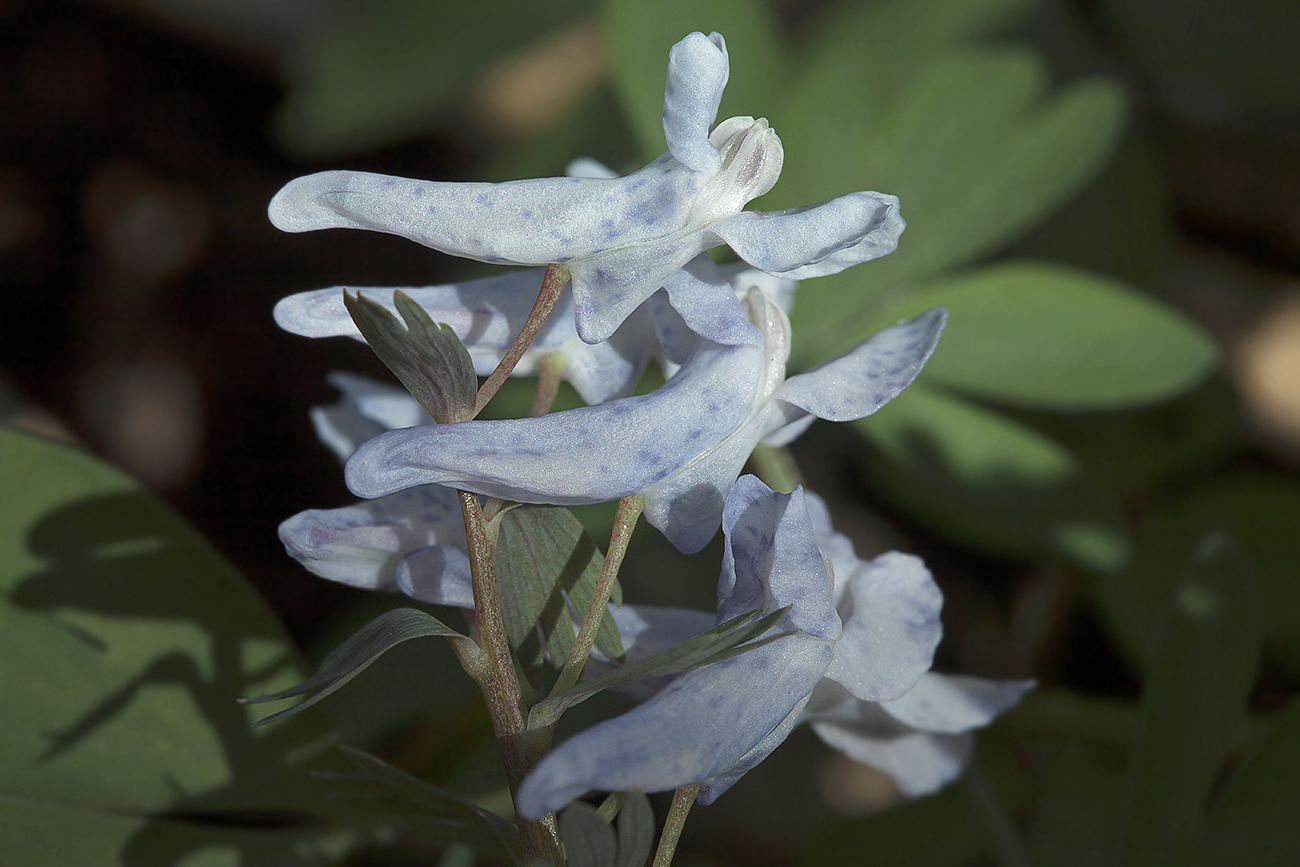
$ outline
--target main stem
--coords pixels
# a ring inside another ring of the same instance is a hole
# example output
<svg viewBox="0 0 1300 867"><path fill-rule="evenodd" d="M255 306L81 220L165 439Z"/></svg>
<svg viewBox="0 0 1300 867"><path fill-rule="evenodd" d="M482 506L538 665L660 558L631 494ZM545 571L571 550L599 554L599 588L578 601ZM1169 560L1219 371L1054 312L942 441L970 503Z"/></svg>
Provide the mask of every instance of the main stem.
<svg viewBox="0 0 1300 867"><path fill-rule="evenodd" d="M554 308L560 294L569 279L569 271L563 264L553 263L547 267L537 299L517 337L492 373L478 390L472 418L477 416L496 393L515 367Z"/></svg>
<svg viewBox="0 0 1300 867"><path fill-rule="evenodd" d="M486 659L474 675L483 694L502 756L508 783L512 796L545 747L536 749L526 728L526 711L506 637L495 564L496 533L487 527L476 494L458 491L465 526L476 615L475 639ZM553 820L537 822L521 820L519 828L526 863L539 857L557 865L563 862Z"/></svg>

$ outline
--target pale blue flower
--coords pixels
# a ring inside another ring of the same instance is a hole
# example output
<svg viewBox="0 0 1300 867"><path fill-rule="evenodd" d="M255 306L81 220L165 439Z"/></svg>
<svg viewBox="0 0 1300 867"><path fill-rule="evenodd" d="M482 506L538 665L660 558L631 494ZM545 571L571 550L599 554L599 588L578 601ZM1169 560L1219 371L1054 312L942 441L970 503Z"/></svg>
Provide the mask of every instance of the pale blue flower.
<svg viewBox="0 0 1300 867"><path fill-rule="evenodd" d="M427 182L360 172L331 171L290 181L272 200L268 214L278 228L294 232L331 228L360 228L396 234L441 251L486 262L519 265L566 264L572 278L577 333L590 344L608 339L634 310L703 250L726 244L751 266L781 277L803 279L832 273L893 251L904 226L896 198L872 192L856 192L817 205L771 212L744 211L746 203L768 191L778 179L784 155L780 141L764 119L735 116L711 128L730 72L722 35L692 33L671 49L662 119L669 152L627 177L544 178L492 184ZM695 298L669 288L670 299L692 329L721 343L697 317L711 309L707 296Z"/></svg>
<svg viewBox="0 0 1300 867"><path fill-rule="evenodd" d="M689 352L695 338L670 305L667 295L671 291L712 302L715 309L698 311L695 318L724 342L736 336L717 322L720 310L739 308L737 297L756 285L788 310L796 282L747 268L714 266L705 254L668 279L668 288L632 313L607 342L588 344L577 338L572 311L572 293L566 287L553 311L513 371L513 375L536 376L543 355L556 355L562 360L564 376L588 405L630 394L650 358L680 363ZM543 272L538 268L458 283L399 289L421 305L435 322L449 325L466 345L478 375L488 376L515 339L530 311ZM393 288L339 286L295 294L280 301L274 311L277 324L288 332L310 337L348 336L360 340L362 336L343 304L343 291L357 292L393 310Z"/></svg>
<svg viewBox="0 0 1300 867"><path fill-rule="evenodd" d="M714 330L729 332L730 345L699 339L680 370L655 392L530 419L478 421L410 428L382 434L360 446L345 467L348 486L359 496L370 498L431 482L523 503L590 504L636 494L644 497L646 518L684 552L695 553L711 539L719 525L725 496L757 443L784 444L800 434L815 417L841 422L871 415L913 381L935 346L947 314L940 307L878 334L844 355L814 369L785 379L791 329L784 311L759 291L750 291L742 311L722 307Z"/></svg>
<svg viewBox="0 0 1300 867"><path fill-rule="evenodd" d="M772 631L793 633L738 656L682 674L633 710L579 733L550 752L524 781L516 796L516 807L524 818L539 818L589 791L665 791L700 783L699 801L707 805L770 754L799 722L810 721L828 743L893 775L907 794L917 795L950 781L964 764L970 729L984 725L1019 699L1032 683L940 676L928 672L941 634L941 594L920 559L895 552L867 561L840 559L850 575L841 582L816 542L835 532L827 525L815 530L826 510L814 494L775 494L753 476L740 478L728 498L723 528L726 539L716 622L753 609L792 608ZM662 609L639 638L647 646L657 645L653 632L661 628L679 639L684 627L703 631L698 613L679 612L675 617ZM838 706L809 710L832 694L847 697ZM871 729L863 722L871 712L890 722Z"/></svg>

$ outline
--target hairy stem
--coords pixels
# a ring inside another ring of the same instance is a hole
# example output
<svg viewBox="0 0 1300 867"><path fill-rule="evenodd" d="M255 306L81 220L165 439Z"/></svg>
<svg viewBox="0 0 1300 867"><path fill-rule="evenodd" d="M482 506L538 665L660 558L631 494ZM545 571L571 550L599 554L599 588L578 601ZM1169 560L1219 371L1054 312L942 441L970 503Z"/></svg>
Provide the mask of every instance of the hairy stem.
<svg viewBox="0 0 1300 867"><path fill-rule="evenodd" d="M663 828L653 862L651 867L669 867L671 862L687 816L694 802L700 787L699 783L679 789L674 792L670 809Z"/></svg>
<svg viewBox="0 0 1300 867"><path fill-rule="evenodd" d="M570 688L576 684L586 663L601 622L606 612L611 592L637 521L643 511L644 503L640 496L623 497L618 501L610 543L588 608L573 646L552 692L554 694Z"/></svg>
<svg viewBox="0 0 1300 867"><path fill-rule="evenodd" d="M481 664L472 672L482 691L503 760L509 787L513 795L525 776L549 746L549 736L540 744L536 735L525 730L526 711L507 640L500 601L495 562L496 531L485 522L476 494L460 490L459 499L465 524L475 606L476 622L474 637L482 653ZM556 864L563 863L553 817L538 822L519 821L519 829L526 862L540 857Z"/></svg>
<svg viewBox="0 0 1300 867"><path fill-rule="evenodd" d="M551 263L546 270L538 297L518 336L492 373L478 390L473 413L470 418L476 417L496 393L513 370L541 327L552 311L562 290L570 278L568 270L563 264Z"/></svg>

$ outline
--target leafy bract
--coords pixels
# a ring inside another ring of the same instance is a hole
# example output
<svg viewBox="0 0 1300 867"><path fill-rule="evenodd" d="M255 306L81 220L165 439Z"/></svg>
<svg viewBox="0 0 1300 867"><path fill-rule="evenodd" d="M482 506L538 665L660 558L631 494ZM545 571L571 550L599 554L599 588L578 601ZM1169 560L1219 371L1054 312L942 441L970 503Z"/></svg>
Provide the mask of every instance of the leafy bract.
<svg viewBox="0 0 1300 867"><path fill-rule="evenodd" d="M984 268L908 292L903 303L888 306L878 320L891 324L939 304L949 309L949 326L925 370L927 381L993 401L1055 409L1107 409L1166 399L1193 387L1211 371L1217 360L1217 348L1207 333L1179 312L1126 285L1094 274L1047 264L1017 263Z"/></svg>
<svg viewBox="0 0 1300 867"><path fill-rule="evenodd" d="M259 703L279 700L315 691L314 695L297 705L270 715L256 722L257 727L295 714L313 705L339 689L376 661L382 655L396 645L415 638L437 636L452 638L466 638L462 634L446 626L426 612L411 608L399 608L385 613L369 623L324 658L316 674L296 685L277 692L240 700L244 703Z"/></svg>
<svg viewBox="0 0 1300 867"><path fill-rule="evenodd" d="M300 661L277 621L236 572L182 521L125 475L76 450L0 428L0 628L0 686L7 708L0 716L0 827L7 864L173 863L190 858L280 859L280 863L303 863L332 849L319 818L327 811L304 772L286 757L329 732L320 717L308 713L291 723L251 732L248 714L235 699L289 684L303 675Z"/></svg>
<svg viewBox="0 0 1300 867"><path fill-rule="evenodd" d="M575 616L580 620L589 606L605 558L583 526L565 507L520 505L502 515L497 547L497 570L508 641L531 684L538 685L543 661L543 645L553 665L563 665L576 640ZM603 617L594 644L609 660L623 658L622 640L611 617ZM621 590L616 582L610 596L613 604L621 604Z"/></svg>
<svg viewBox="0 0 1300 867"><path fill-rule="evenodd" d="M1118 504L1086 475L1084 468L1067 450L1025 425L951 395L915 384L875 416L851 424L882 453L862 456L869 476L885 489L892 501L960 540L983 549L1025 557L1056 556L1106 573L1121 568L1128 556L1127 532Z"/></svg>
<svg viewBox="0 0 1300 867"><path fill-rule="evenodd" d="M1179 837L1193 831L1203 812L1211 788L1244 721L1245 701L1254 683L1260 648L1259 600L1248 566L1234 543L1224 534L1211 534L1198 545L1187 572L1175 592L1167 632L1147 676L1124 813L1120 864L1138 866L1164 863Z"/></svg>
<svg viewBox="0 0 1300 867"><path fill-rule="evenodd" d="M477 394L477 378L469 352L451 327L433 322L426 311L402 291L394 291L394 305L405 321L405 326L382 305L359 293L350 294L344 291L344 305L372 349L397 377L426 412L439 424L468 420L472 417Z"/></svg>

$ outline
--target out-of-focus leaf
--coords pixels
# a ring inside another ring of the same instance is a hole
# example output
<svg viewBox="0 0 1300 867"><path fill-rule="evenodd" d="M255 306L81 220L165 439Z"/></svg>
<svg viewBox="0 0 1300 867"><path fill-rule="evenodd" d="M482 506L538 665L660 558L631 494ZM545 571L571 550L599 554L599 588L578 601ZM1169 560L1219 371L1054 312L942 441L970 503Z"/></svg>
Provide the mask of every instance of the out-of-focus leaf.
<svg viewBox="0 0 1300 867"><path fill-rule="evenodd" d="M454 840L487 851L500 860L518 860L518 833L515 825L482 807L404 772L363 751L343 746L341 750L353 764L357 775L337 774L328 776L321 781L335 797L346 798L359 806L398 815L410 822L423 834L437 840Z"/></svg>
<svg viewBox="0 0 1300 867"><path fill-rule="evenodd" d="M1165 863L1177 840L1198 820L1210 789L1243 722L1245 700L1254 682L1260 647L1259 600L1249 568L1240 551L1226 534L1211 534L1198 545L1189 568L1175 592L1168 628L1146 680L1121 833L1121 864L1148 867Z"/></svg>
<svg viewBox="0 0 1300 867"><path fill-rule="evenodd" d="M560 814L558 821L561 838L565 848L567 867L614 867L617 855L617 844L615 831L598 814L595 808L581 801L575 801Z"/></svg>
<svg viewBox="0 0 1300 867"><path fill-rule="evenodd" d="M285 70L289 93L275 120L279 138L289 149L302 154L324 155L355 151L395 142L434 125L446 107L459 100L471 82L494 61L593 9L593 0L561 0L541 4L526 0L498 0L490 5L429 3L424 0L388 0L351 4L312 34Z"/></svg>
<svg viewBox="0 0 1300 867"><path fill-rule="evenodd" d="M690 32L721 32L727 41L731 75L717 119L738 115L762 116L770 109L780 85L786 80L789 64L766 3L755 0L658 0L652 4L633 0L605 0L602 4L614 80L645 158L652 159L665 151L662 115L668 53L671 47Z"/></svg>
<svg viewBox="0 0 1300 867"><path fill-rule="evenodd" d="M1195 843L1200 852L1201 863L1225 867L1248 864L1252 867L1287 867L1300 849L1300 787L1295 784L1300 778L1300 701L1293 701L1248 759L1239 767L1218 795L1210 811L1205 835Z"/></svg>
<svg viewBox="0 0 1300 867"><path fill-rule="evenodd" d="M897 807L881 814L850 822L837 823L812 839L798 861L801 867L859 867L867 857L872 867L960 867L977 862L987 849L985 833L969 801L955 788L949 788L937 795Z"/></svg>
<svg viewBox="0 0 1300 867"><path fill-rule="evenodd" d="M300 661L275 618L232 568L174 514L121 473L78 451L0 428L0 688L7 709L0 716L0 834L6 864L174 863L209 858L245 863L306 863L333 850L317 818L327 811L301 767L286 756L328 735L321 717L308 713L288 724L250 732L248 712L234 700L292 683L303 675Z"/></svg>
<svg viewBox="0 0 1300 867"><path fill-rule="evenodd" d="M314 695L299 704L261 719L254 725L261 726L298 713L332 694L358 675L394 646L414 638L438 636L453 638L465 638L459 632L446 626L430 614L414 608L399 608L385 613L369 623L324 658L316 674L296 685L277 692L240 700L247 704L275 701L315 691Z"/></svg>
<svg viewBox="0 0 1300 867"><path fill-rule="evenodd" d="M1205 104L1236 103L1251 107L1293 106L1300 101L1300 69L1295 62L1295 46L1300 43L1300 6L1290 0L1200 0L1192 10L1181 0L1105 0L1098 6L1118 40L1135 54L1149 76L1162 85L1165 96L1203 112Z"/></svg>
<svg viewBox="0 0 1300 867"><path fill-rule="evenodd" d="M618 844L618 852L615 867L643 867L647 864L655 838L656 824L649 800L642 792L634 791L629 794L617 818Z"/></svg>
<svg viewBox="0 0 1300 867"><path fill-rule="evenodd" d="M393 304L404 321L405 325L383 305L365 296L344 291L344 305L371 348L433 419L440 424L469 420L473 414L478 384L473 363L466 347L450 326L433 322L426 310L401 291L394 291Z"/></svg>
<svg viewBox="0 0 1300 867"><path fill-rule="evenodd" d="M572 648L576 637L574 614L581 618L589 606L605 558L580 522L564 507L527 505L514 508L502 516L497 548L497 567L507 639L530 683L536 686L540 681L543 645L538 640L538 629L552 663L561 666ZM595 645L609 660L623 657L621 638L611 617L604 617L597 633ZM621 589L616 581L610 601L621 605ZM577 611L570 611L570 601Z"/></svg>
<svg viewBox="0 0 1300 867"><path fill-rule="evenodd" d="M939 304L949 308L949 323L925 371L927 381L990 400L1051 409L1106 409L1153 402L1185 391L1206 377L1218 359L1214 340L1183 315L1131 287L1100 276L1049 264L1014 263L983 268L911 292L879 318L882 328Z"/></svg>
<svg viewBox="0 0 1300 867"><path fill-rule="evenodd" d="M1127 532L1117 503L1089 479L1079 462L1067 450L1033 430L1002 415L950 395L915 384L875 415L851 424L883 454L863 456L864 468L891 501L954 537L979 548L1026 557L1056 556L1106 573L1123 567L1128 555Z"/></svg>
<svg viewBox="0 0 1300 867"><path fill-rule="evenodd" d="M760 203L762 208L804 204L865 188L898 195L909 226L897 251L884 258L811 283L801 290L794 313L797 346L815 347L818 355L843 349L865 336L863 320L884 291L909 284L974 258L1006 242L1074 194L1099 170L1118 137L1124 113L1122 94L1114 85L1097 79L1077 82L1048 97L1046 71L1039 57L1022 49L953 50L940 56L900 84L895 94L884 94L868 61L873 45L857 45L855 55L842 50L817 59L789 91L788 99L771 117L786 147L782 181Z"/></svg>
<svg viewBox="0 0 1300 867"><path fill-rule="evenodd" d="M1300 561L1300 484L1291 478L1257 473L1242 473L1203 484L1177 499L1153 506L1135 527L1134 557L1128 570L1115 576L1097 576L1089 586L1097 601L1097 608L1118 644L1139 671L1149 665L1155 651L1151 623L1157 622L1179 579L1179 554L1191 549L1203 535L1216 530L1225 530L1234 538L1251 563L1263 605L1264 630L1275 659L1292 672L1300 671L1300 574L1295 567Z"/></svg>

